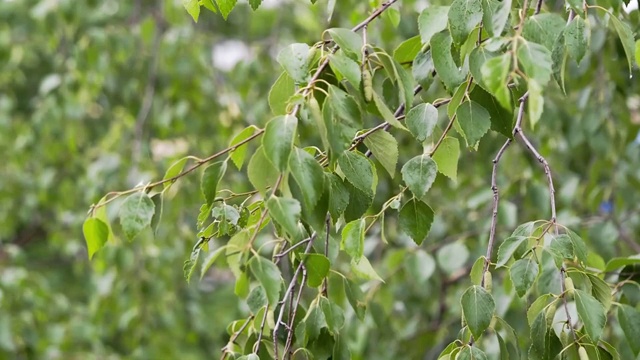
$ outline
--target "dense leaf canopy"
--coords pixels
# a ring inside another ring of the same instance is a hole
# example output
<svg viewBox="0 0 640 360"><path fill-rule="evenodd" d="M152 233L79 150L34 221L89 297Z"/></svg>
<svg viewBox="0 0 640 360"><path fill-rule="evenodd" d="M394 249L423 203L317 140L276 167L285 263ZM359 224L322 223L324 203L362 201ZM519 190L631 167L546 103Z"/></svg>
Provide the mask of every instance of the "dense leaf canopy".
<svg viewBox="0 0 640 360"><path fill-rule="evenodd" d="M266 1L202 0L143 2L44 0L38 2L0 1L0 151L5 159L0 175L0 359L197 359L214 357L245 359L486 359L640 359L640 81L639 13L637 3L612 0L561 1L511 0L369 0Z"/></svg>

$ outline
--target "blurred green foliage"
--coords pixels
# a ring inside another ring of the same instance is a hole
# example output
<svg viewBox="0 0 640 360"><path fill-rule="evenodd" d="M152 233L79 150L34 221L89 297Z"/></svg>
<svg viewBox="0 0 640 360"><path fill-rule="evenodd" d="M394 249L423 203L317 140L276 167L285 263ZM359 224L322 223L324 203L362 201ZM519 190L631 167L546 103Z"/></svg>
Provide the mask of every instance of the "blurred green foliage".
<svg viewBox="0 0 640 360"><path fill-rule="evenodd" d="M329 22L325 0L311 6L305 1L290 1L252 13L245 3L234 9L227 22L208 12L195 25L179 1L0 1L0 152L4 159L0 171L0 359L195 359L216 357L228 340L227 324L246 317L249 307L234 294L234 276L222 265L213 268L200 282L185 283L181 267L197 240L195 223L201 198L197 176L182 178L155 209L163 212L142 235L129 243L116 225L116 237L89 262L81 230L88 205L99 201L103 194L161 178L172 162L188 154L204 157L226 147L233 135L252 123L262 127L272 117L266 95L282 70L274 57L290 42L316 43L328 27L350 27L362 20L379 1L338 1ZM579 232L595 255L603 260L639 253L640 211L640 84L637 66L630 77L622 47L605 18L591 15L591 45L580 65L569 61L566 78L567 96L555 84L546 90L544 113L530 136L550 164L556 184L559 222ZM364 321L349 312L344 330L354 359L434 358L460 329L460 296L469 283L467 275L474 260L485 253L492 196L490 186L491 162L505 137L490 132L475 151L462 150L456 182L439 175L429 193L430 204L437 204L435 222L421 249L397 229L397 216L387 216L384 232L389 244L382 244L379 225L367 233L364 250L385 283L368 282L363 288L370 300ZM503 158L499 178L502 198L497 238L506 238L519 223L549 216L547 185L538 164L520 147L513 146ZM425 1L400 1L392 15L385 15L367 31L370 41L390 53L403 41L418 34L417 18ZM505 279L497 280L498 312L506 320L519 317L528 305L518 300ZM379 186L373 206L377 210L395 193L402 179L391 177L378 165ZM423 150L407 133L398 133L401 165ZM228 171L222 184L236 192L252 190L243 172ZM624 359L632 359L632 350L614 321L612 342ZM227 70L213 65L230 58L235 44L247 57ZM428 102L447 96L442 86L433 85L418 96ZM636 33L640 28L639 11L624 15ZM527 323L510 323L519 334L528 334ZM618 2L596 1L621 13ZM107 207L110 218L116 219L118 203ZM550 0L544 6L558 10L564 4ZM638 301L638 293L629 288L628 302ZM397 94L384 94L392 104Z"/></svg>

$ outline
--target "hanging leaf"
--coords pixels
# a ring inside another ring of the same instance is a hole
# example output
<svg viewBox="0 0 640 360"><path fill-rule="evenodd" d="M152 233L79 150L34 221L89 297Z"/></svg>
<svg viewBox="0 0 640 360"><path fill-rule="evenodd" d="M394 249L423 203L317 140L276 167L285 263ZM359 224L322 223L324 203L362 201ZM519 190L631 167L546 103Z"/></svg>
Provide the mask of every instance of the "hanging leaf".
<svg viewBox="0 0 640 360"><path fill-rule="evenodd" d="M362 41L362 37L356 33L349 29L341 28L334 28L326 30L335 42L346 55L352 59L357 61L361 56Z"/></svg>
<svg viewBox="0 0 640 360"><path fill-rule="evenodd" d="M356 315L361 321L364 320L364 317L366 309L366 299L364 294L360 288L358 284L346 278L342 278L346 296L348 301L353 309Z"/></svg>
<svg viewBox="0 0 640 360"><path fill-rule="evenodd" d="M432 105L428 103L424 103L416 106L409 111L406 116L405 122L409 130L419 142L424 142L429 137L430 137L438 121L438 110Z"/></svg>
<svg viewBox="0 0 640 360"><path fill-rule="evenodd" d="M456 116L459 124L462 130L468 147L475 147L478 142L490 128L491 122L489 113L479 104L473 101L466 101L459 106L456 111Z"/></svg>
<svg viewBox="0 0 640 360"><path fill-rule="evenodd" d="M351 259L351 269L355 275L359 278L366 280L374 280L384 282L384 281L375 270L371 265L369 261L366 257L363 256L358 259L354 258Z"/></svg>
<svg viewBox="0 0 640 360"><path fill-rule="evenodd" d="M275 307L280 297L282 279L280 271L274 263L260 256L255 256L248 262L252 273L264 289L270 307Z"/></svg>
<svg viewBox="0 0 640 360"><path fill-rule="evenodd" d="M438 33L446 29L448 21L449 6L441 6L431 5L424 9L419 16L418 20L418 24L421 40L423 44L428 44L434 34Z"/></svg>
<svg viewBox="0 0 640 360"><path fill-rule="evenodd" d="M589 47L590 33L586 22L580 16L576 16L567 26L564 32L565 42L569 55L576 60L579 64L586 53Z"/></svg>
<svg viewBox="0 0 640 360"><path fill-rule="evenodd" d="M640 342L637 340L640 339L640 312L635 308L625 304L619 304L617 315L618 320L623 331L627 339L628 343L635 355L640 354Z"/></svg>
<svg viewBox="0 0 640 360"><path fill-rule="evenodd" d="M200 5L198 0L182 0L183 5L186 10L196 23L197 23L199 17L200 11Z"/></svg>
<svg viewBox="0 0 640 360"><path fill-rule="evenodd" d="M418 246L420 246L429 233L434 217L434 212L427 204L418 199L415 198L408 201L401 209L399 215L399 223L401 230L411 237Z"/></svg>
<svg viewBox="0 0 640 360"><path fill-rule="evenodd" d="M534 260L528 258L518 260L511 266L510 271L510 276L519 297L523 297L526 293L531 287L535 281L539 272L538 265Z"/></svg>
<svg viewBox="0 0 640 360"><path fill-rule="evenodd" d="M435 180L437 173L437 164L426 153L415 157L408 161L401 169L403 180L407 185L414 195L415 197L419 198L423 197L430 188Z"/></svg>
<svg viewBox="0 0 640 360"><path fill-rule="evenodd" d="M271 196L266 203L267 208L272 219L278 224L291 236L293 236L298 233L298 220L300 219L301 209L300 204L296 199Z"/></svg>
<svg viewBox="0 0 640 360"><path fill-rule="evenodd" d="M451 179L455 182L457 181L457 172L458 162L460 155L460 145L457 138L446 136L433 156L433 159L437 165L438 171Z"/></svg>
<svg viewBox="0 0 640 360"><path fill-rule="evenodd" d="M594 343L597 343L601 336L606 322L605 308L599 301L589 294L579 289L575 289L574 293L574 297L578 314L585 327L586 332Z"/></svg>
<svg viewBox="0 0 640 360"><path fill-rule="evenodd" d="M342 76L348 80L356 89L360 88L360 84L362 75L361 73L361 69L357 62L346 56L344 54L342 51L338 51L337 53L329 55L330 65L334 72Z"/></svg>
<svg viewBox="0 0 640 360"><path fill-rule="evenodd" d="M395 49L393 53L393 57L398 63L403 64L408 63L408 64L412 63L415 58L420 51L422 47L421 39L419 35L410 38L404 41Z"/></svg>
<svg viewBox="0 0 640 360"><path fill-rule="evenodd" d="M561 16L556 13L541 13L526 18L523 29L523 35L525 39L545 46L549 51L553 50L554 44L566 25L566 21Z"/></svg>
<svg viewBox="0 0 640 360"><path fill-rule="evenodd" d="M464 346L455 359L458 360L486 360L488 359L485 353L477 347L466 345L468 346Z"/></svg>
<svg viewBox="0 0 640 360"><path fill-rule="evenodd" d="M454 42L459 45L465 42L469 35L482 20L483 14L481 0L454 0L452 3L448 13L448 25Z"/></svg>
<svg viewBox="0 0 640 360"><path fill-rule="evenodd" d="M495 310L495 303L493 297L483 288L474 284L464 292L461 298L461 303L464 319L471 333L477 341L482 334L489 326Z"/></svg>
<svg viewBox="0 0 640 360"><path fill-rule="evenodd" d="M545 47L539 44L523 40L518 47L517 55L518 59L522 65L527 76L535 81L542 86L545 86L548 82L552 73L552 61L551 52Z"/></svg>
<svg viewBox="0 0 640 360"><path fill-rule="evenodd" d="M262 2L262 0L249 0L249 3L251 7L254 11L258 9Z"/></svg>
<svg viewBox="0 0 640 360"><path fill-rule="evenodd" d="M628 64L630 76L632 75L634 51L634 40L633 33L631 29L628 24L621 21L614 15L610 14L611 19L614 27L619 37L622 44L627 57Z"/></svg>
<svg viewBox="0 0 640 360"><path fill-rule="evenodd" d="M131 241L143 230L150 225L153 216L155 212L155 205L145 192L137 192L127 197L121 206L119 213L120 223L124 231L126 238Z"/></svg>
<svg viewBox="0 0 640 360"><path fill-rule="evenodd" d="M373 168L369 160L362 154L356 151L344 151L338 160L338 163L347 180L357 188L366 193L372 193L373 181L374 183L373 174Z"/></svg>
<svg viewBox="0 0 640 360"><path fill-rule="evenodd" d="M108 240L109 232L108 226L101 220L97 218L87 218L83 225L83 234L87 243L88 253L89 260L91 260L93 255L102 248L107 241Z"/></svg>
<svg viewBox="0 0 640 360"><path fill-rule="evenodd" d="M441 32L434 35L431 40L432 53L434 65L438 75L447 89L451 91L464 82L467 73L457 65L452 55L451 51L452 39L448 32Z"/></svg>
<svg viewBox="0 0 640 360"><path fill-rule="evenodd" d="M335 303L326 298L327 297L322 296L319 301L319 305L322 310L329 331L331 335L337 334L344 325L345 321L345 317L341 307Z"/></svg>
<svg viewBox="0 0 640 360"><path fill-rule="evenodd" d="M163 180L171 179L175 177L181 173L185 165L189 158L187 157L183 157L172 164L167 170L164 175ZM163 182L163 191L171 187L175 180L171 181Z"/></svg>
<svg viewBox="0 0 640 360"><path fill-rule="evenodd" d="M351 222L347 224L344 228L342 232L342 240L341 247L351 258L355 259L359 259L363 256L364 246L364 239L365 229L366 223L364 219L359 219Z"/></svg>
<svg viewBox="0 0 640 360"><path fill-rule="evenodd" d="M505 265L511 258L515 252L528 238L525 236L512 236L504 240L504 241L500 246L498 250L497 262L496 267L500 267Z"/></svg>
<svg viewBox="0 0 640 360"><path fill-rule="evenodd" d="M217 193L217 189L218 185L225 173L227 165L226 162L221 161L212 164L205 169L202 176L200 185L201 191L206 201L206 205L211 205L214 201L215 197Z"/></svg>
<svg viewBox="0 0 640 360"><path fill-rule="evenodd" d="M533 129L541 117L544 107L544 99L542 91L542 88L535 80L531 79L528 82L528 94L527 106L529 118L529 122L532 129Z"/></svg>
<svg viewBox="0 0 640 360"><path fill-rule="evenodd" d="M290 155L293 148L293 143L296 132L297 124L297 118L289 115L275 117L267 123L264 135L262 137L262 144L264 149L264 153L269 161L273 164L275 168L282 172L286 171Z"/></svg>
<svg viewBox="0 0 640 360"><path fill-rule="evenodd" d="M498 101L503 108L510 110L511 108L511 95L507 85L507 81L511 68L511 55L508 53L503 55L492 58L486 61L481 67L482 79L488 90Z"/></svg>
<svg viewBox="0 0 640 360"><path fill-rule="evenodd" d="M249 180L254 187L264 196L267 188L273 185L279 175L278 170L273 166L264 153L263 146L259 146L251 158L247 168L247 173Z"/></svg>
<svg viewBox="0 0 640 360"><path fill-rule="evenodd" d="M329 211L333 219L337 219L344 212L347 207L349 203L349 191L346 187L341 179L336 175L332 173L325 173L326 178L325 182L327 182L330 189Z"/></svg>
<svg viewBox="0 0 640 360"><path fill-rule="evenodd" d="M211 252L205 259L201 268L200 277L201 280L209 269L215 262L226 250L226 245L225 245Z"/></svg>
<svg viewBox="0 0 640 360"><path fill-rule="evenodd" d="M364 142L367 147L390 175L392 179L396 172L396 167L398 160L398 144L395 138L389 133L385 131L376 131L365 138Z"/></svg>
<svg viewBox="0 0 640 360"><path fill-rule="evenodd" d="M228 16L235 6L237 2L237 0L216 0L218 7L220 10L221 14L226 21L228 17Z"/></svg>
<svg viewBox="0 0 640 360"><path fill-rule="evenodd" d="M280 51L277 57L277 60L284 69L296 83L306 83L310 77L308 66L309 62L310 49L308 45L303 43L295 43L289 45Z"/></svg>
<svg viewBox="0 0 640 360"><path fill-rule="evenodd" d="M324 189L324 170L315 159L315 158L305 151L296 147L295 148L289 160L289 167L294 178L301 190L305 206L309 208L313 208L321 197Z"/></svg>
<svg viewBox="0 0 640 360"><path fill-rule="evenodd" d="M230 157L233 162L240 171L245 160L248 147L247 143L237 147L230 153ZM232 147L243 141L247 139L254 134L257 129L255 126L251 125L243 130L234 137L230 143L230 147Z"/></svg>
<svg viewBox="0 0 640 360"><path fill-rule="evenodd" d="M328 276L330 268L330 262L328 258L323 255L319 254L308 254L304 255L303 259L307 273L307 285L312 288L316 288L321 285L326 277Z"/></svg>
<svg viewBox="0 0 640 360"><path fill-rule="evenodd" d="M501 1L495 0L482 0L483 10L483 27L491 37L496 37L501 35L508 21L510 11L512 2L511 0L505 0Z"/></svg>
<svg viewBox="0 0 640 360"><path fill-rule="evenodd" d="M278 78L271 88L268 95L268 102L272 112L275 115L285 115L287 111L288 100L295 94L296 89L294 81L285 70Z"/></svg>

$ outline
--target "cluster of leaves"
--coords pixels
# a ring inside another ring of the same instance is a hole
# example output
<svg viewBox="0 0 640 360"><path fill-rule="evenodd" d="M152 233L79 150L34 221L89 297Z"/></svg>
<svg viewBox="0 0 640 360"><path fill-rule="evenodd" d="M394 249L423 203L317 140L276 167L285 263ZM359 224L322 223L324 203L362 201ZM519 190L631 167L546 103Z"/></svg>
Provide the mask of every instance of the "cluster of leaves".
<svg viewBox="0 0 640 360"><path fill-rule="evenodd" d="M461 142L475 150L490 129L510 140L521 131L525 102L528 122L532 130L541 119L552 78L564 92L569 58L579 64L585 58L591 41L591 28L609 22L621 41L631 72L634 46L631 28L617 17L621 7L598 4L571 4L568 19L555 12L540 12L540 4L518 4L507 1L454 0L449 6L431 5L421 12L417 22L419 34L401 43L392 54L367 42L367 26L396 1L385 2L355 29L331 28L324 33L327 39L311 46L301 43L289 45L276 57L284 70L271 89L268 100L273 116L263 128L250 126L238 133L224 150L185 169L189 157L172 164L162 180L117 195L130 194L120 208L120 225L130 241L151 224L156 212L152 196L162 197L174 181L203 166L200 188L204 200L197 221L197 241L183 269L188 282L199 265L201 278L217 262L229 268L235 277L235 294L247 304L250 317L232 322L228 328L230 338L223 355L244 358L314 357L351 358L345 319L350 312L363 321L369 298L359 284L383 281L367 255L365 237L377 225L382 242L385 238L385 216L397 217L397 227L419 247L428 236L437 212L430 191L439 173L457 180ZM561 354L568 358L621 358L617 351L603 336L612 304L618 307L617 320L636 356L639 350L632 343L638 334L638 310L630 305L635 294L616 290L638 279L633 270L640 260L631 256L606 262L589 251L581 237L568 229L559 235L555 215L554 187L549 179L552 220L522 224L499 247L494 272L508 266L499 295L538 296L526 311L531 337L528 342L517 336L513 323L502 318L493 291L491 250L471 268L472 285L460 297L464 325L456 340L446 347L439 358L487 358L482 348L496 337L501 357L553 359ZM104 209L114 197L98 201L84 227L90 256L105 245L112 231ZM398 137L422 145L424 151L402 162L399 179L381 205L374 204L383 168L393 180L401 159ZM229 159L240 172L244 169L253 189L242 193L220 188L232 169ZM227 17L236 1L203 1L202 5ZM447 96L416 102L416 93L436 88ZM184 3L190 14L197 20L201 1ZM443 130L438 129L441 108L448 121ZM541 162L545 161L523 135L527 147ZM253 140L259 141L249 159L248 147ZM569 302L575 306L573 321ZM520 355L524 343L528 355ZM611 277L608 272L624 268ZM256 9L260 2L249 2Z"/></svg>

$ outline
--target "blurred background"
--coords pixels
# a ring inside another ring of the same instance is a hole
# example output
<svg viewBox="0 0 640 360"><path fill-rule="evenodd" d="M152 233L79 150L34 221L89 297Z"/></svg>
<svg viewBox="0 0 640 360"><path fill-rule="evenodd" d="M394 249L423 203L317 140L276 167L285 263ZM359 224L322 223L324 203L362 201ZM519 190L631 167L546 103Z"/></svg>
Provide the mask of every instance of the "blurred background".
<svg viewBox="0 0 640 360"><path fill-rule="evenodd" d="M266 94L282 70L274 59L280 49L293 42L317 43L326 27L351 27L361 21L380 1L339 0L329 21L326 1L266 1L255 14L242 1L225 23L220 16L204 11L196 25L178 1L0 0L0 301L0 359L188 359L215 358L228 339L226 325L246 315L247 307L233 294L234 280L222 266L213 269L201 282L186 283L181 268L196 240L195 221L201 201L197 176L182 178L162 204L162 218L155 227L128 243L115 226L117 239L89 260L81 230L88 208L106 193L161 178L172 162L188 154L204 157L226 147L231 137L249 124L264 125L271 116ZM560 221L581 234L603 259L640 252L637 236L640 230L640 103L638 70L630 80L621 45L603 27L593 27L591 50L581 64L569 64L567 98L555 86L546 102L543 118L531 136L554 169ZM447 314L459 313L456 300L464 287L447 290L447 277L459 277L485 249L491 202L490 178L491 160L505 138L492 132L476 151L462 151L457 183L439 175L431 193L440 213L423 250L435 261L433 271L425 273L406 237L397 233L393 214L386 229L389 245L380 246L379 228L371 231L366 246L386 284L377 289L365 322L353 328L352 348L360 359L371 353L382 359L399 354L412 358L451 335L441 316L433 291L452 299ZM519 223L548 217L547 185L537 163L518 147L512 147L503 160L500 235L509 234ZM403 1L369 28L369 39L391 52L400 42L418 34L416 18L427 1ZM376 208L394 193L399 181L382 172ZM238 192L250 187L243 173L230 171L224 182ZM401 140L400 164L422 151L419 144ZM437 83L421 95L424 102L447 95ZM638 32L638 11L630 9L629 17ZM115 224L118 206L106 208Z"/></svg>

